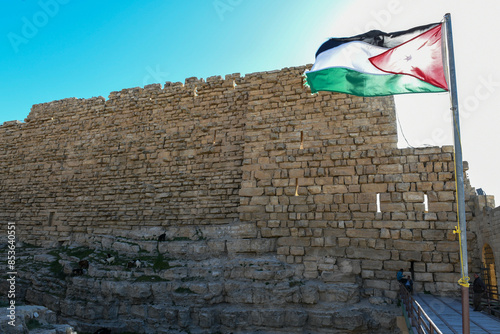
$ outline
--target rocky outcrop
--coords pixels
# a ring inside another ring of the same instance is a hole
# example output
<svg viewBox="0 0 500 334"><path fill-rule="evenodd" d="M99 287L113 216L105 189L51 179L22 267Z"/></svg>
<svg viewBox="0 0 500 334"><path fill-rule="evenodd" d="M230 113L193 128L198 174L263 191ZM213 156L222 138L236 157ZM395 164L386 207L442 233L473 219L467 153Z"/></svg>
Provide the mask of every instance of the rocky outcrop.
<svg viewBox="0 0 500 334"><path fill-rule="evenodd" d="M25 288L24 298L27 303L45 306L53 312L59 322L70 323L77 331L92 332L100 328L108 328L116 332L159 333L254 333L333 333L390 333L396 331L396 317L400 312L392 300L382 297L367 298L363 293L359 281L340 283L330 283L317 280L303 280L293 266L283 263L272 256L263 256L256 258L249 256L211 258L197 254L194 259L188 256L175 258L170 254L140 252L133 254L109 250L116 258L113 264L106 264L107 252L82 247L45 249L22 247L23 257L20 284ZM76 272L81 257L88 260L90 266L81 273ZM188 248L189 241L169 241L177 244L178 249ZM135 257L141 260L141 268L129 267ZM201 240L199 247L207 241Z"/></svg>

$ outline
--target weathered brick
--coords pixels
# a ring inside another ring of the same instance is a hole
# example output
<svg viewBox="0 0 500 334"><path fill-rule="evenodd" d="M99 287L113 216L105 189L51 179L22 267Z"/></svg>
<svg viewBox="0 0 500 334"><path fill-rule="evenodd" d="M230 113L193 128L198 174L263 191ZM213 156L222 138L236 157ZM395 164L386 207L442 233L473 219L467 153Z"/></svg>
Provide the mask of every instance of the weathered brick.
<svg viewBox="0 0 500 334"><path fill-rule="evenodd" d="M403 173L403 166L399 164L389 164L387 165L382 165L378 166L377 170L378 174L399 174Z"/></svg>
<svg viewBox="0 0 500 334"><path fill-rule="evenodd" d="M355 174L355 170L353 166L349 166L347 167L339 167L331 168L330 171L330 175L335 176L340 176L353 175Z"/></svg>
<svg viewBox="0 0 500 334"><path fill-rule="evenodd" d="M333 202L333 195L329 194L321 194L319 195L315 195L314 198L314 203L317 204L329 204Z"/></svg>
<svg viewBox="0 0 500 334"><path fill-rule="evenodd" d="M419 251L423 252L424 251L432 251L436 248L433 242L421 242L402 240L394 240L393 243L394 248L400 250Z"/></svg>
<svg viewBox="0 0 500 334"><path fill-rule="evenodd" d="M446 263L428 263L426 264L427 268L427 271L432 273L437 272L448 272L446 273L452 272L454 271L454 267L452 264Z"/></svg>
<svg viewBox="0 0 500 334"><path fill-rule="evenodd" d="M452 203L448 202L430 202L429 205L429 211L433 212L446 211L451 211L453 210L453 206Z"/></svg>
<svg viewBox="0 0 500 334"><path fill-rule="evenodd" d="M265 193L263 188L241 188L239 192L240 196L248 196L250 197L255 196L259 196Z"/></svg>
<svg viewBox="0 0 500 334"><path fill-rule="evenodd" d="M376 203L376 194L371 194L361 193L357 195L357 202L360 203Z"/></svg>
<svg viewBox="0 0 500 334"><path fill-rule="evenodd" d="M348 190L346 185L324 185L322 186L324 194L325 193L334 194L342 194L347 192Z"/></svg>
<svg viewBox="0 0 500 334"><path fill-rule="evenodd" d="M346 232L347 237L354 238L378 238L380 233L381 232L377 229L347 229Z"/></svg>
<svg viewBox="0 0 500 334"><path fill-rule="evenodd" d="M346 254L348 258L362 259L379 260L386 260L390 259L391 256L390 251L386 250L379 250L367 249L353 248L351 247L346 249Z"/></svg>
<svg viewBox="0 0 500 334"><path fill-rule="evenodd" d="M383 193L387 191L387 184L383 183L371 183L369 184L362 184L361 187L361 191L367 193Z"/></svg>
<svg viewBox="0 0 500 334"><path fill-rule="evenodd" d="M403 200L406 202L415 202L422 203L424 200L424 194L420 192L406 192L404 193L403 194Z"/></svg>
<svg viewBox="0 0 500 334"><path fill-rule="evenodd" d="M424 239L425 240L444 240L444 234L443 230L423 230L422 232L422 236Z"/></svg>

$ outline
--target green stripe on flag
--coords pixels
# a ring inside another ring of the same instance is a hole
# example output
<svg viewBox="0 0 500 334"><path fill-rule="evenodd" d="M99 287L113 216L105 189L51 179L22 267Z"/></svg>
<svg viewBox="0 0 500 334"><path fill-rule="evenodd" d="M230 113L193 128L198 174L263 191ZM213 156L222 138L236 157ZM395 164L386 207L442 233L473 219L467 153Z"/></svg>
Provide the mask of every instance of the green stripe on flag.
<svg viewBox="0 0 500 334"><path fill-rule="evenodd" d="M360 96L382 96L398 94L417 93L425 93L446 92L446 90L435 86L408 75L394 74L380 75L363 73L350 69L335 67L306 73L308 83L313 94L319 91L330 91L343 93Z"/></svg>

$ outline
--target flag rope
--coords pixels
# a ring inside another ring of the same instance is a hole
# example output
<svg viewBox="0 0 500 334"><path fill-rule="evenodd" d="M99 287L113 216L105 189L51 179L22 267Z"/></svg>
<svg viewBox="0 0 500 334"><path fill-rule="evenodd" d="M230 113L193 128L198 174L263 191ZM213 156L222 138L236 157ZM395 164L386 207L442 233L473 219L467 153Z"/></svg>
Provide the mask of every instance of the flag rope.
<svg viewBox="0 0 500 334"><path fill-rule="evenodd" d="M458 226L455 226L455 230L453 230L453 234L458 234L459 242L460 257L461 269L461 273L462 277L458 280L458 284L465 287L469 287L470 286L469 282L470 278L468 276L464 275L465 271L463 255L462 244L462 235L460 227L460 221L459 208L458 197L457 199L457 220ZM456 159L455 148L454 146L454 162L455 166L454 170L455 176L455 188L457 192L458 186L457 163ZM460 148L461 146L460 131L458 127L454 112L453 114L453 121L455 129L458 133L459 142ZM467 261L467 259L464 260Z"/></svg>
<svg viewBox="0 0 500 334"><path fill-rule="evenodd" d="M465 274L465 268L463 256L462 239L462 235L460 227L460 220L458 194L457 192L457 220L458 226L455 226L455 230L453 230L453 233L458 235L461 269L461 277L458 281L458 284L465 287L469 287L470 286L469 282L470 278ZM443 46L443 53L442 51L443 58L444 70L446 74L446 78L451 81L450 76L449 62L447 61L448 57L448 43L446 42ZM461 142L461 138L460 131L457 120L455 115L451 93L451 89L448 95L449 95L452 114L453 116L453 124L454 128L457 132L458 136L458 141L460 148L462 147ZM456 193L458 190L457 162L456 157L456 148L454 145L454 152L453 150L455 169L454 167L455 179L455 187ZM448 33L448 28L446 24L444 24L445 32L446 36ZM445 23L445 18L444 16L441 22ZM465 261L469 261L466 258Z"/></svg>
<svg viewBox="0 0 500 334"><path fill-rule="evenodd" d="M457 226L455 226L455 230L453 230L454 235L455 234L458 234L459 238L460 252L460 263L461 261L462 272L464 272L464 263L462 254L461 235L461 231L459 227ZM468 276L464 276L462 273L462 277L458 280L459 285L461 285L465 287L469 287L470 286L469 282L470 278Z"/></svg>

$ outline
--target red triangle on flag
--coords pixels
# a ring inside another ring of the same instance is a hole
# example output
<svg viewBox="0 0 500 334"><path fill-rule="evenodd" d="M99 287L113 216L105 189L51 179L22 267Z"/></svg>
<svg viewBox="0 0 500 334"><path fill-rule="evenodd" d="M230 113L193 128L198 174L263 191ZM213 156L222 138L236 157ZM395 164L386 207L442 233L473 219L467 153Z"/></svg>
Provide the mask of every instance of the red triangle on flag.
<svg viewBox="0 0 500 334"><path fill-rule="evenodd" d="M440 24L435 27L419 35L408 41L369 59L373 65L382 71L394 74L404 74L412 76L438 87L448 90L448 86L445 78L442 53L441 32L442 24Z"/></svg>

